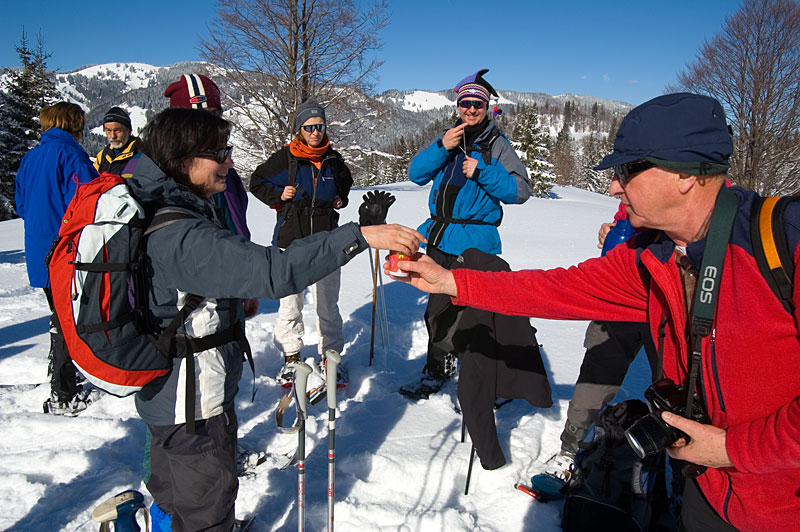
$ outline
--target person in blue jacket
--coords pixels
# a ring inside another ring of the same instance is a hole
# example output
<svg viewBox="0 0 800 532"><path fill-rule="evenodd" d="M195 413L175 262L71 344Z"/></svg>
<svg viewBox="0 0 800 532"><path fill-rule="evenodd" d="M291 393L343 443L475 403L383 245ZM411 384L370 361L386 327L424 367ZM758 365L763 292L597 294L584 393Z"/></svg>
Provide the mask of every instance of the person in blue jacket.
<svg viewBox="0 0 800 532"><path fill-rule="evenodd" d="M52 244L58 235L62 219L79 183L89 182L98 175L89 157L79 143L83 135L85 113L78 105L66 102L59 102L40 111L40 121L43 133L40 144L23 157L15 181L15 197L17 214L24 219L26 264L31 287L43 288L51 309L51 346L49 372L51 379L51 395L43 404L44 413L66 414L71 415L83 411L98 393L95 389L83 389L79 382L79 374L69 357L64 339L58 331L57 320L52 305L48 273L45 259Z"/></svg>
<svg viewBox="0 0 800 532"><path fill-rule="evenodd" d="M442 266L450 267L461 253L470 248L497 255L501 253L501 244L498 230L503 214L501 204L522 204L532 195L532 187L526 169L508 140L488 113L490 99L498 97L497 91L482 77L489 69L483 69L460 81L455 88L459 117L454 126L444 131L412 158L409 169L409 179L419 185L432 184L428 202L430 217L417 229L429 240L425 252ZM427 359L421 384L423 397L429 389L434 392L455 373L455 361L452 355L441 351L429 342ZM431 304L430 299L425 315L428 329Z"/></svg>

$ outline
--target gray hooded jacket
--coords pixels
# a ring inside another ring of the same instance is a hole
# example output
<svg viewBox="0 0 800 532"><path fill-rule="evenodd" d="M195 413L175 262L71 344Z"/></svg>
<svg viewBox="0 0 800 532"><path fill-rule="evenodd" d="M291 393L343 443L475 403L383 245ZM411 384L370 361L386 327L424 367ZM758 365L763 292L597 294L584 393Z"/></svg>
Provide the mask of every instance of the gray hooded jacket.
<svg viewBox="0 0 800 532"><path fill-rule="evenodd" d="M162 328L169 323L191 293L208 298L187 318L182 334L198 338L229 328L238 317L238 299L250 297L276 299L299 292L345 264L354 256L369 247L356 224L350 223L326 233L320 233L295 242L284 251L276 247L263 247L231 233L220 219L213 204L167 176L146 156L142 155L128 183L134 195L150 215L162 207L172 206L191 210L197 217L180 219L152 233L147 244L147 267L151 277L150 313ZM243 355L237 342L227 344L195 354L195 419L207 419L232 408L242 371ZM137 411L146 423L159 426L185 423L185 359L175 358L171 372L153 381L136 394Z"/></svg>

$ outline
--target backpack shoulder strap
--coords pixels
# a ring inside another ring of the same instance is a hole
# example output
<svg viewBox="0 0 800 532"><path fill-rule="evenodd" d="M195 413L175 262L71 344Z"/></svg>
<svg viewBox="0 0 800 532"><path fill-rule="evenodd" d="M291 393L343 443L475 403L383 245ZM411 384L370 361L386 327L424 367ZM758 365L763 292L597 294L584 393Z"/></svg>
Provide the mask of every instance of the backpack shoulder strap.
<svg viewBox="0 0 800 532"><path fill-rule="evenodd" d="M491 164L492 157L491 152L493 144L498 137L502 135L499 129L495 127L490 134L488 138L479 143L480 151L483 157L484 163L487 165Z"/></svg>
<svg viewBox="0 0 800 532"><path fill-rule="evenodd" d="M790 313L794 314L793 289L794 267L793 256L789 247L784 224L784 213L788 204L800 198L796 196L758 198L754 203L751 215L751 237L755 259L764 278L783 306Z"/></svg>
<svg viewBox="0 0 800 532"><path fill-rule="evenodd" d="M296 183L296 177L298 170L298 163L297 158L292 155L290 150L287 150L288 162L288 175L287 182L288 186L292 186L296 188L297 193L305 195L307 197L309 196L301 186Z"/></svg>
<svg viewBox="0 0 800 532"><path fill-rule="evenodd" d="M148 235L181 219L194 218L200 218L201 216L197 213L191 210L179 207L164 207L157 210L155 214L147 226L144 234Z"/></svg>
<svg viewBox="0 0 800 532"><path fill-rule="evenodd" d="M297 162L297 158L293 157L290 150L287 150L288 164L288 175L287 182L289 186L296 186L296 177L298 165Z"/></svg>

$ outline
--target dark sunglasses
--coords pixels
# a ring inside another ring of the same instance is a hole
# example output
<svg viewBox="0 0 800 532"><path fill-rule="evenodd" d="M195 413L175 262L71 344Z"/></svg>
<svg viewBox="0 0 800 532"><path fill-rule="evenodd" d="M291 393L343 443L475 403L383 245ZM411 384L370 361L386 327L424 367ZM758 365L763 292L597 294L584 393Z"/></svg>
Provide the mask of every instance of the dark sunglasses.
<svg viewBox="0 0 800 532"><path fill-rule="evenodd" d="M466 109L473 107L477 109L484 109L484 102L477 100L462 100L458 102L459 107Z"/></svg>
<svg viewBox="0 0 800 532"><path fill-rule="evenodd" d="M630 181L634 176L656 166L656 165L644 159L639 160L615 166L613 168L615 175L623 185Z"/></svg>
<svg viewBox="0 0 800 532"><path fill-rule="evenodd" d="M308 133L312 133L313 131L324 132L326 128L326 126L323 122L323 124L317 124L305 125L301 126L304 131Z"/></svg>
<svg viewBox="0 0 800 532"><path fill-rule="evenodd" d="M195 157L206 158L215 160L217 163L221 164L225 162L232 154L233 148L232 146L227 146L214 152L202 152L195 154Z"/></svg>

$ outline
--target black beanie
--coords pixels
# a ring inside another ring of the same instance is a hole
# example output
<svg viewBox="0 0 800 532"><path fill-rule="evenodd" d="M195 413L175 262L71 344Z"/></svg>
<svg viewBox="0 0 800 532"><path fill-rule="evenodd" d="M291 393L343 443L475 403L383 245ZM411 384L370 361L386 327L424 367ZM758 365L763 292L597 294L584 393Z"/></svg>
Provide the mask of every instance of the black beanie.
<svg viewBox="0 0 800 532"><path fill-rule="evenodd" d="M126 127L130 130L132 130L132 124L129 115L126 111L119 107L116 106L109 109L106 113L103 119L103 124L110 122L116 122L121 124Z"/></svg>

